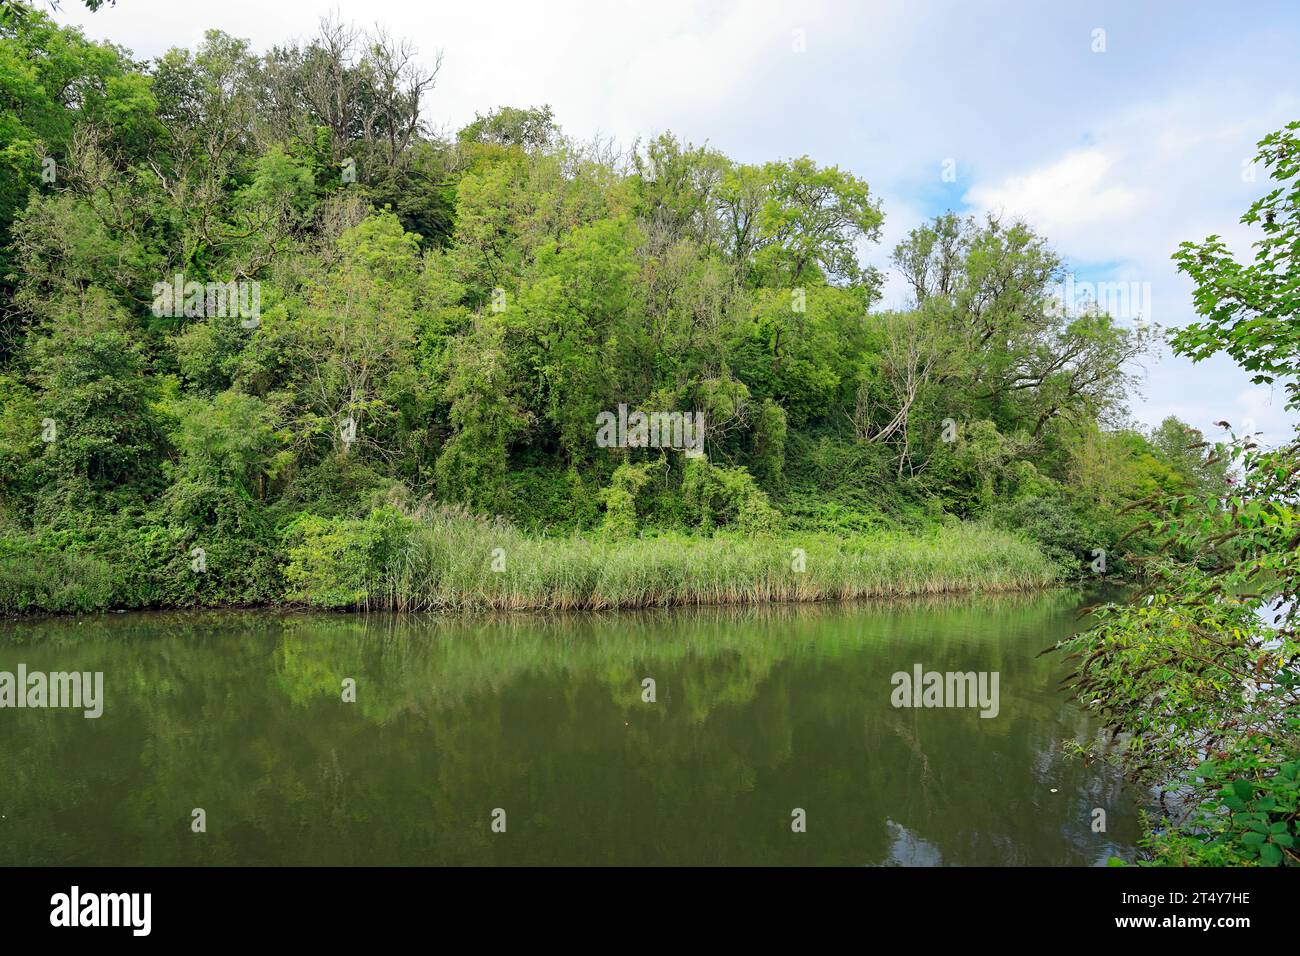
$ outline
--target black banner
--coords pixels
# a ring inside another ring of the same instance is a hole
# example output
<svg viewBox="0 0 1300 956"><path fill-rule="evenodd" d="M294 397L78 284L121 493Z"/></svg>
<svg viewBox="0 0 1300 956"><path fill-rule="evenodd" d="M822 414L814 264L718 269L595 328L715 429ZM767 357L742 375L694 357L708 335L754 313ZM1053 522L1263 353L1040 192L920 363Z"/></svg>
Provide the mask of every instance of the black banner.
<svg viewBox="0 0 1300 956"><path fill-rule="evenodd" d="M346 942L375 943L398 935L434 939L454 927L485 929L492 940L520 934L542 944L560 938L618 938L599 931L609 925L629 939L670 941L660 934L670 928L713 931L735 942L782 929L820 934L836 928L863 937L909 927L907 935L926 945L949 939L971 943L1087 941L1099 935L1140 939L1142 945L1197 937L1223 944L1262 932L1271 937L1294 933L1295 877L1290 871L1138 869L726 869L100 869L4 869L0 907L7 940L40 936L53 942L73 934L78 942L209 942L278 939L335 945Z"/></svg>

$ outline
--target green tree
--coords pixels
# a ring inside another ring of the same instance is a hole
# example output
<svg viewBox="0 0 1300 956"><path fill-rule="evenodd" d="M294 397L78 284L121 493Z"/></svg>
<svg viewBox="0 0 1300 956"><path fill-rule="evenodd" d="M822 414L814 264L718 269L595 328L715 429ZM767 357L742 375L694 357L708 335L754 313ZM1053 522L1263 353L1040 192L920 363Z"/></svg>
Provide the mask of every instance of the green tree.
<svg viewBox="0 0 1300 956"><path fill-rule="evenodd" d="M52 477L59 481L82 483L93 491L148 490L156 486L160 464L166 447L160 418L155 408L156 386L146 371L140 348L120 331L104 330L80 337L57 336L37 342L33 364L42 386L39 410L56 425L55 439L45 445L45 460Z"/></svg>

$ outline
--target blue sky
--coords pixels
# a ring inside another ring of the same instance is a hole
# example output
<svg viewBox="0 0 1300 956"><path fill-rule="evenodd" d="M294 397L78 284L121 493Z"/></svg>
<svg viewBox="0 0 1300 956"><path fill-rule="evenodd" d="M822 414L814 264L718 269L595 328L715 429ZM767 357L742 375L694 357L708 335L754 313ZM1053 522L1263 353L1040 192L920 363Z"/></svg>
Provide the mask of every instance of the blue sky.
<svg viewBox="0 0 1300 956"><path fill-rule="evenodd" d="M251 40L258 49L313 32L317 19L330 13L412 38L429 59L441 49L444 67L425 114L432 123L452 130L495 106L551 104L567 132L582 139L605 135L624 145L665 130L749 162L802 155L854 171L880 196L886 218L882 243L863 249L863 257L885 269L893 245L914 226L945 210L1022 216L1050 240L1079 280L1149 283L1151 320L1168 327L1192 320L1191 287L1168 260L1180 241L1218 233L1244 253L1253 237L1236 220L1267 185L1261 170L1251 182L1247 165L1258 138L1300 116L1300 3L1042 2L701 2L658 0L591 2L220 0L124 0L93 15L67 0L56 19L83 24L89 36L114 40L142 57L197 43L210 26ZM1245 423L1275 442L1292 426L1280 390L1255 385L1227 359L1193 364L1166 354L1146 365L1130 405L1137 421L1152 425L1170 413L1214 433L1213 420ZM885 302L901 305L906 290L891 276Z"/></svg>

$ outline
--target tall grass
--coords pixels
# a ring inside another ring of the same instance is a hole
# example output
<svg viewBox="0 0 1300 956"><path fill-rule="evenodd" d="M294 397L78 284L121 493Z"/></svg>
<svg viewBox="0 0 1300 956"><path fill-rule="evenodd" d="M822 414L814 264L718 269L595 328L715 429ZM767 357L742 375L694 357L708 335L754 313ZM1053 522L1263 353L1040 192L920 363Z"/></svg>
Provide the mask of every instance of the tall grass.
<svg viewBox="0 0 1300 956"><path fill-rule="evenodd" d="M410 612L443 609L601 609L828 600L1039 588L1056 582L1059 569L1032 544L1008 533L977 525L945 527L921 534L894 532L851 537L793 534L774 537L698 537L681 535L615 540L586 536L528 537L505 522L475 517L456 509L435 509L413 518L400 543L390 548L368 573L362 606ZM297 599L323 607L330 583L300 573ZM794 570L796 548L806 553L805 571Z"/></svg>

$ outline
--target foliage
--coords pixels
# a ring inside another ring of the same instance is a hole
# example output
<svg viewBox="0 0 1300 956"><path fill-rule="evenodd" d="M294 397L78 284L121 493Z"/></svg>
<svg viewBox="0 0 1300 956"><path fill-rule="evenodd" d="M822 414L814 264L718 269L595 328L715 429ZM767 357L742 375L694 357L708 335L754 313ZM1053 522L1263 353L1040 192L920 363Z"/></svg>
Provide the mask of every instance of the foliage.
<svg viewBox="0 0 1300 956"><path fill-rule="evenodd" d="M32 553L23 542L0 540L0 609L10 613L45 611L60 613L82 613L100 610L109 605L113 595L111 571L104 562L91 557L53 553Z"/></svg>
<svg viewBox="0 0 1300 956"><path fill-rule="evenodd" d="M744 533L761 533L775 531L779 523L779 516L771 506L767 496L743 467L715 466L702 456L688 459L682 484L682 494L691 515L702 530L709 530L719 525L730 525Z"/></svg>
<svg viewBox="0 0 1300 956"><path fill-rule="evenodd" d="M637 528L637 497L644 487L650 480L656 463L651 460L635 465L625 462L616 469L608 486L600 490L600 498L606 509L602 525L603 532L611 538L622 538L632 536Z"/></svg>
<svg viewBox="0 0 1300 956"><path fill-rule="evenodd" d="M1300 120L1261 139L1255 162L1268 170L1275 185L1267 194L1254 202L1240 220L1245 225L1258 227L1264 235L1256 244L1253 262L1238 263L1219 236L1210 236L1201 243L1183 242L1173 259L1196 284L1194 303L1205 321L1187 325L1172 337L1176 351L1198 360L1223 351L1255 375L1253 380L1264 384L1287 378L1293 404L1298 400L1293 376L1300 359L1300 324L1296 319L1300 293Z"/></svg>
<svg viewBox="0 0 1300 956"><path fill-rule="evenodd" d="M1196 771L1201 789L1211 796L1196 807L1182 827L1156 830L1144 840L1156 864L1182 866L1280 865L1300 863L1296 844L1300 829L1300 761L1292 760L1276 764L1270 759L1244 758L1205 761Z"/></svg>
<svg viewBox="0 0 1300 956"><path fill-rule="evenodd" d="M881 202L860 175L804 156L748 164L664 133L626 152L566 137L549 106L495 108L448 137L422 122L441 64L403 39L328 19L311 38L259 52L243 39L210 29L196 45L141 62L33 9L0 28L0 399L0 535L101 563L110 588L89 590L100 604L152 606L307 600L343 605L378 600L368 517L377 507L431 501L509 520L539 536L597 531L611 541L662 535L924 532L962 518L1030 532L1062 567L1084 569L1089 549L1126 544L1138 556L1152 549L1144 512L1115 516L1154 488L1214 490L1177 441L1181 422L1149 440L1123 421L1131 365L1149 339L1100 312L1063 316L1052 297L1064 264L1028 223L944 215L911 231L893 254L916 300L900 311L878 311L882 277L861 253L881 236ZM597 416L620 408L703 417L703 459L678 446L609 448L596 444ZM156 286L179 281L257 291L257 315L158 307ZM208 571L189 570L194 547L208 555ZM959 425L956 446L942 441L946 418Z"/></svg>
<svg viewBox="0 0 1300 956"><path fill-rule="evenodd" d="M1175 460L1172 467L1195 477L1178 493L1159 486L1148 499L1133 504L1149 515L1143 526L1162 546L1143 590L1128 603L1101 608L1097 625L1065 643L1077 665L1071 683L1078 700L1102 717L1118 747L1095 742L1084 750L1116 761L1136 779L1180 791L1182 810L1157 823L1146 843L1155 863L1297 864L1296 761L1300 754L1300 647L1295 626L1300 592L1300 440L1262 450L1248 434L1215 445L1204 464L1192 468ZM1260 161L1271 168L1280 185L1252 207L1243 220L1263 228L1253 265L1236 264L1213 236L1199 247L1185 243L1174 257L1197 284L1196 304L1208 320L1173 335L1174 348L1199 360L1223 349L1265 381L1290 367L1297 322L1294 276L1289 276L1300 192L1285 185L1296 176L1294 125L1261 141ZM1226 464L1232 487L1207 490L1205 482Z"/></svg>
<svg viewBox="0 0 1300 956"><path fill-rule="evenodd" d="M326 608L355 607L384 597L378 581L400 555L410 528L410 521L391 507L373 511L365 520L340 518L328 519L313 515L303 515L286 528L288 563L285 572L288 599Z"/></svg>

